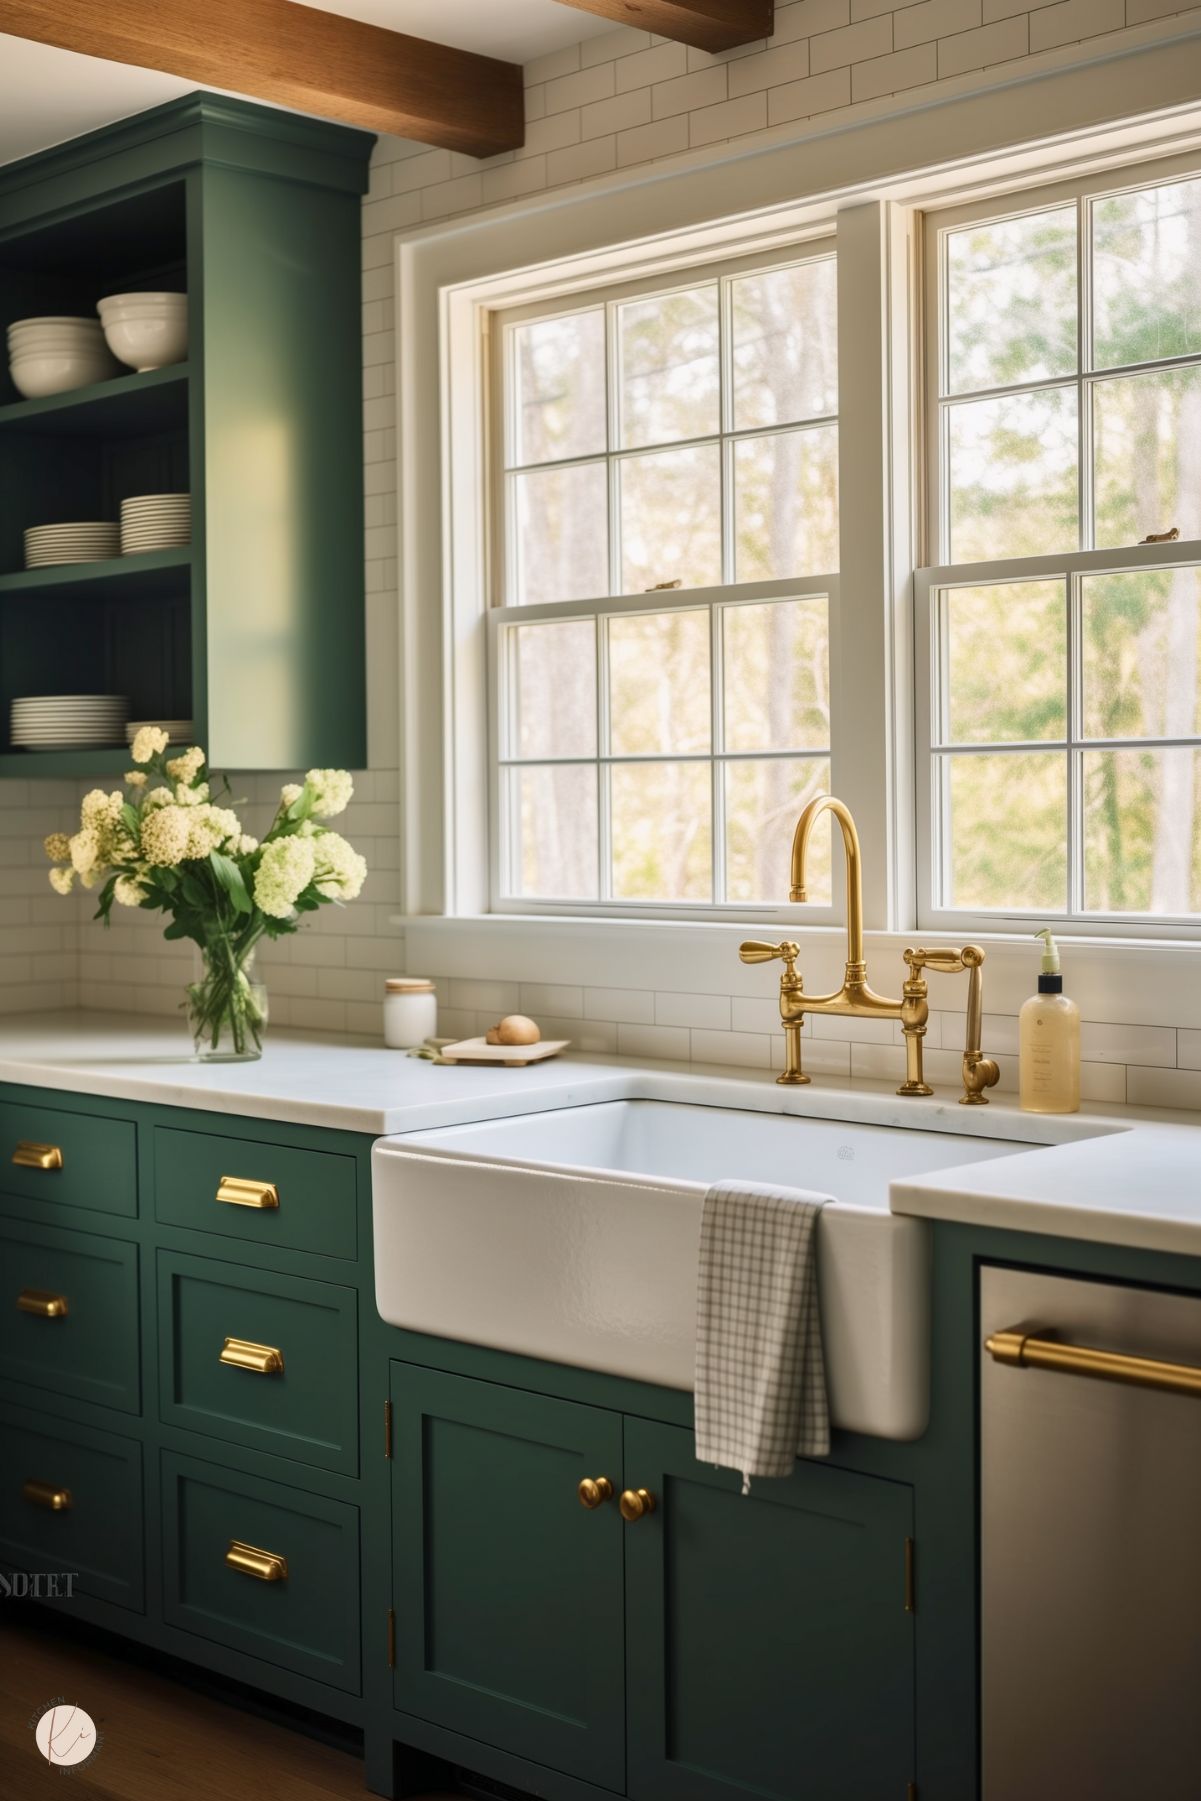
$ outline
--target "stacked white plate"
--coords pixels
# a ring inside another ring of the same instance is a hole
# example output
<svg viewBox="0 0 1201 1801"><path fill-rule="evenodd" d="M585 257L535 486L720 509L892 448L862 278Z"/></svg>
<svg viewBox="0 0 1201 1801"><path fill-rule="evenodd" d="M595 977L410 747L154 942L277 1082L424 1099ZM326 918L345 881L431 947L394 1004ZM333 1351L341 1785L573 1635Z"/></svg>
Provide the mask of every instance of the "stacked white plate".
<svg viewBox="0 0 1201 1801"><path fill-rule="evenodd" d="M70 563L84 563L116 557L120 552L120 527L114 522L74 522L32 527L24 531L25 565L27 569Z"/></svg>
<svg viewBox="0 0 1201 1801"><path fill-rule="evenodd" d="M129 707L127 697L107 695L58 695L14 699L11 708L11 740L14 746L36 750L118 746L122 744Z"/></svg>
<svg viewBox="0 0 1201 1801"><path fill-rule="evenodd" d="M187 546L191 540L191 500L189 494L161 494L126 498L121 504L120 546L125 555Z"/></svg>
<svg viewBox="0 0 1201 1801"><path fill-rule="evenodd" d="M159 720L128 722L125 726L125 735L127 743L132 744L138 732L147 724L167 732L169 741L173 745L190 743L194 737L194 722L190 719L184 720Z"/></svg>
<svg viewBox="0 0 1201 1801"><path fill-rule="evenodd" d="M66 316L44 316L15 321L6 328L11 378L20 393L27 398L44 397L112 377L121 371L108 348L100 322L93 318Z"/></svg>

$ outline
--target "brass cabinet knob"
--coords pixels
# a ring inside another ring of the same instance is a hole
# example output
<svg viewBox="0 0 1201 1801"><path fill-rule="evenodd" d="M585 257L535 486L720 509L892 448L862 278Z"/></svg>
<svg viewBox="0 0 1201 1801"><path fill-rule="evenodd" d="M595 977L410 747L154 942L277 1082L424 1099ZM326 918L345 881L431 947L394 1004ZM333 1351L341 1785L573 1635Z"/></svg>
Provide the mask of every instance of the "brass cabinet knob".
<svg viewBox="0 0 1201 1801"><path fill-rule="evenodd" d="M50 1171L60 1170L65 1166L62 1150L57 1146L29 1141L19 1141L11 1157L12 1164L19 1167Z"/></svg>
<svg viewBox="0 0 1201 1801"><path fill-rule="evenodd" d="M227 1567L252 1578L266 1582L286 1581L288 1577L287 1557L264 1550L241 1541L231 1540L225 1554L224 1561Z"/></svg>
<svg viewBox="0 0 1201 1801"><path fill-rule="evenodd" d="M47 1291L24 1289L17 1296L17 1308L24 1313L49 1319L66 1317L69 1311L66 1297Z"/></svg>
<svg viewBox="0 0 1201 1801"><path fill-rule="evenodd" d="M70 1510L72 1503L72 1495L70 1490L51 1483L33 1479L27 1479L22 1486L22 1496L25 1501L35 1506L51 1511L57 1512Z"/></svg>
<svg viewBox="0 0 1201 1801"><path fill-rule="evenodd" d="M655 1495L645 1488L634 1490L626 1490L620 1495L619 1508L622 1518L628 1523L633 1523L654 1512L656 1507Z"/></svg>
<svg viewBox="0 0 1201 1801"><path fill-rule="evenodd" d="M577 1492L580 1503L587 1510L596 1510L613 1497L614 1489L611 1480L604 1476L596 1478L583 1478L578 1485Z"/></svg>

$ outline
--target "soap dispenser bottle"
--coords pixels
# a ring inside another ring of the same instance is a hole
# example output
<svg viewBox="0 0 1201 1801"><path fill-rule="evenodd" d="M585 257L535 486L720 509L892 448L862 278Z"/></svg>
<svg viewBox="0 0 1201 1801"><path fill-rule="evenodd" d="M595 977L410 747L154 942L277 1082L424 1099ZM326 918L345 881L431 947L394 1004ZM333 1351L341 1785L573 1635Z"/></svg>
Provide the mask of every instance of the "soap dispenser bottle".
<svg viewBox="0 0 1201 1801"><path fill-rule="evenodd" d="M1019 1073L1021 1109L1038 1113L1070 1113L1080 1109L1080 1022L1078 1006L1064 995L1058 948L1050 928L1036 934L1044 943L1037 994L1026 1001L1019 1014Z"/></svg>

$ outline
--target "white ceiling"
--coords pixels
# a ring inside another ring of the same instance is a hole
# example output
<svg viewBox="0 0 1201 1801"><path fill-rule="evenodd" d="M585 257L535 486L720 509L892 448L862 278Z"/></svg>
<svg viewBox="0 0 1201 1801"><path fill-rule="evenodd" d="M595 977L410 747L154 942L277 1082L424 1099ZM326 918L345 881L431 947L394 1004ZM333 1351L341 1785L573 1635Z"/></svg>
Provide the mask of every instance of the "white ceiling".
<svg viewBox="0 0 1201 1801"><path fill-rule="evenodd" d="M8 162L195 90L197 82L94 58L0 34L0 164ZM521 63L610 29L606 23L551 0L299 0L390 29Z"/></svg>
<svg viewBox="0 0 1201 1801"><path fill-rule="evenodd" d="M613 28L611 24L550 0L300 0L327 10L419 37L521 63Z"/></svg>

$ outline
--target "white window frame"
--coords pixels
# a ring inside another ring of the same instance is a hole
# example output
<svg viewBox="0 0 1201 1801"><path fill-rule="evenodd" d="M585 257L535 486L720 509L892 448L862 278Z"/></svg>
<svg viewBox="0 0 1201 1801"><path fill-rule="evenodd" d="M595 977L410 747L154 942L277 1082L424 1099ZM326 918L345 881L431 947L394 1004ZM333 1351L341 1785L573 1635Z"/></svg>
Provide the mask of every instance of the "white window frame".
<svg viewBox="0 0 1201 1801"><path fill-rule="evenodd" d="M610 984L672 969L672 985L761 992L732 958L738 925L503 918L488 913L486 600L488 525L481 517L483 430L487 415L481 319L489 310L635 269L644 275L796 242L835 223L841 251L854 258L855 281L840 283L839 336L846 379L840 399L843 592L874 597L856 619L852 681L874 701L858 713L864 729L842 746L843 789L865 836L865 923L882 948L903 944L917 921L914 808L881 804L880 796L914 794L913 580L925 506L915 391L921 386L921 346L912 328L922 271L917 213L1143 158L1185 153L1201 145L1201 30L1169 19L1130 34L1117 52L1108 40L1032 61L1028 72L966 76L930 105L891 101L841 122L793 127L396 235L396 279L402 809L402 915L413 955L462 974L494 974L501 941L509 946L504 972L517 980L574 980L588 966ZM841 928L815 924L811 910L781 909L779 923L807 934L806 979L819 982L840 968ZM1006 968L1014 932L981 932ZM848 482L847 443L861 447Z"/></svg>
<svg viewBox="0 0 1201 1801"><path fill-rule="evenodd" d="M949 504L948 420L953 406L1002 393L1075 386L1078 393L1078 547L1041 556L962 563L942 562L915 572L915 665L916 807L919 928L960 934L1051 925L1062 934L1105 938L1192 941L1201 938L1201 917L1084 911L1083 906L1083 824L1079 802L1084 751L1110 748L1108 743L1081 737L1076 672L1080 577L1114 571L1201 565L1201 540L1178 540L1170 544L1094 548L1091 395L1097 383L1138 373L1201 365L1201 354L1156 359L1115 369L1091 370L1091 284L1089 213L1094 198L1201 175L1201 152L1114 164L1075 179L1053 181L990 198L928 211L924 216L927 510L927 542L941 549L948 542ZM941 329L947 293L944 247L950 233L979 220L1003 220L1045 211L1072 201L1077 209L1077 365L1073 374L942 398L946 348ZM946 696L939 596L954 589L1039 579L1059 579L1067 588L1067 653L1065 657L1065 738L969 747L939 741L941 701ZM940 781L940 764L951 755L987 754L990 750L1001 754L1060 753L1067 764L1067 905L1066 909L952 908L939 902L948 839L947 794ZM1146 738L1114 741L1119 749L1161 749L1184 743L1201 750L1201 742Z"/></svg>
<svg viewBox="0 0 1201 1801"><path fill-rule="evenodd" d="M488 617L489 713L489 910L496 914L615 917L769 921L796 913L781 894L779 901L629 901L606 896L613 835L603 779L598 796L600 895L589 901L520 896L505 888L502 784L508 767L574 764L604 769L649 761L704 765L710 774L713 881L716 890L724 865L725 801L723 773L729 762L771 759L829 761L835 791L840 777L832 743L819 751L785 749L742 753L724 749L721 719L721 630L727 608L756 601L826 598L829 606L831 696L839 689L839 635L836 624L840 585L837 571L754 582L735 581L732 458L738 441L839 425L837 412L774 426L733 429L727 285L741 276L838 258L835 238L807 234L802 242L688 267L669 282L661 274L623 279L570 293L551 306L544 300L494 312L488 320L490 425L491 578ZM516 589L516 548L511 496L513 422L510 413L514 333L519 326L548 316L604 308L607 376L617 367L616 308L628 300L658 298L691 284L716 283L721 290L719 352L722 371L718 429L700 437L620 451L615 384L608 379L605 453L520 468L569 467L578 462L605 462L608 492L610 584L618 581L619 466L625 457L716 445L720 458L723 581L713 586L651 591L531 605L510 600ZM703 610L709 615L711 739L708 752L668 753L653 758L611 754L603 750L606 660L602 631L597 634L597 755L523 759L505 753L510 740L502 636L506 627L545 622ZM830 922L834 907L813 905L803 915L810 924Z"/></svg>

